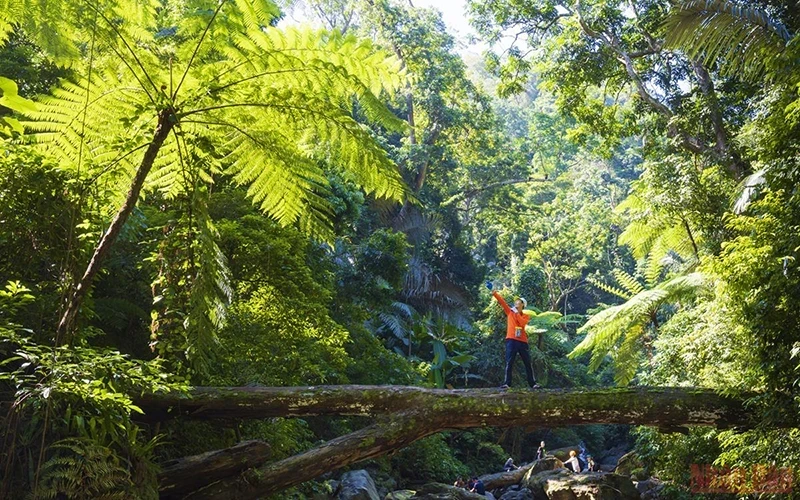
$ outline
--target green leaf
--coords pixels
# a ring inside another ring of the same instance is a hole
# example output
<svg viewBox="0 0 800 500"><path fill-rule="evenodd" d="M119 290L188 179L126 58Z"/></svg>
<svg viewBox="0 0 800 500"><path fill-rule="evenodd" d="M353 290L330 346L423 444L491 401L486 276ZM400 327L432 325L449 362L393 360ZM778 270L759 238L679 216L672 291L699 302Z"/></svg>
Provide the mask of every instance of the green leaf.
<svg viewBox="0 0 800 500"><path fill-rule="evenodd" d="M35 103L18 95L18 88L16 83L9 79L0 76L0 105L17 112L24 113L36 112L37 108Z"/></svg>

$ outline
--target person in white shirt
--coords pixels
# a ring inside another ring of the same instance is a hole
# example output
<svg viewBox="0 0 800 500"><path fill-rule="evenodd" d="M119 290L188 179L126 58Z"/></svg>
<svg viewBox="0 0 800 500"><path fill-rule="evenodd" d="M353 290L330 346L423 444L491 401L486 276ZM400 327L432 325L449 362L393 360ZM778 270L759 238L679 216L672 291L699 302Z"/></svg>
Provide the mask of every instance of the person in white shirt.
<svg viewBox="0 0 800 500"><path fill-rule="evenodd" d="M570 469L574 472L581 472L581 467L580 462L576 455L577 455L576 450L570 450L570 459L564 462L564 465L569 469Z"/></svg>

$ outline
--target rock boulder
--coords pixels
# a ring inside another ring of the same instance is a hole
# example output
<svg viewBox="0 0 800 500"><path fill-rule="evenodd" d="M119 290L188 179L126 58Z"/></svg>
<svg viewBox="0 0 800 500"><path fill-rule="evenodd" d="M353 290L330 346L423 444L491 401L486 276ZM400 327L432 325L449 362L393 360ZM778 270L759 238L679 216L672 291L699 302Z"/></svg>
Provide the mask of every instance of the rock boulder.
<svg viewBox="0 0 800 500"><path fill-rule="evenodd" d="M522 488L524 489L509 490L505 492L502 496L500 496L499 500L534 500L534 497L531 491L526 488Z"/></svg>
<svg viewBox="0 0 800 500"><path fill-rule="evenodd" d="M563 469L545 471L527 478L526 485L536 500L640 500L640 495L629 478L615 474L597 473L576 474Z"/></svg>
<svg viewBox="0 0 800 500"><path fill-rule="evenodd" d="M341 477L339 487L336 496L337 500L380 500L375 484L368 472L364 470L356 470L347 472Z"/></svg>
<svg viewBox="0 0 800 500"><path fill-rule="evenodd" d="M418 490L413 498L415 500L486 500L488 497L469 492L465 489L439 483L428 483Z"/></svg>
<svg viewBox="0 0 800 500"><path fill-rule="evenodd" d="M398 491L393 491L387 494L384 500L409 500L415 496L416 492L413 490L396 490Z"/></svg>

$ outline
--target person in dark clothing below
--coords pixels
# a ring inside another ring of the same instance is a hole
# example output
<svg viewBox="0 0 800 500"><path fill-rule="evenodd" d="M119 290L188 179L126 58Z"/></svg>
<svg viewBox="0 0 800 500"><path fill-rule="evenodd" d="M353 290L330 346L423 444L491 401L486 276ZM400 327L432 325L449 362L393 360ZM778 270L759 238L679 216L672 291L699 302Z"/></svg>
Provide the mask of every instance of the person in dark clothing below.
<svg viewBox="0 0 800 500"><path fill-rule="evenodd" d="M492 282L487 282L486 286L502 307L507 316L507 334L505 340L505 359L506 363L504 383L499 388L504 389L510 388L513 363L517 353L521 357L526 373L528 384L532 390L539 388L534 377L531 362L527 335L525 329L530 317L522 312L527 304L525 299L520 297L515 300L515 307L511 308L501 296L494 290Z"/></svg>
<svg viewBox="0 0 800 500"><path fill-rule="evenodd" d="M481 495L485 495L485 486L483 482L476 475L471 481L472 487L468 490Z"/></svg>
<svg viewBox="0 0 800 500"><path fill-rule="evenodd" d="M536 460L541 460L545 458L546 457L545 442L541 441L539 448L537 450Z"/></svg>

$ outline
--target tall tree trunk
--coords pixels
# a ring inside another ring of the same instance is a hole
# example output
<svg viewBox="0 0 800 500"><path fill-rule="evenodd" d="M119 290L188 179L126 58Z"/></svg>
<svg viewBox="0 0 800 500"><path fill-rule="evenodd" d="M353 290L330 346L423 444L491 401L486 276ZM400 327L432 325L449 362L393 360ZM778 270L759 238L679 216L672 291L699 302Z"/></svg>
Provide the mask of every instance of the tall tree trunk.
<svg viewBox="0 0 800 500"><path fill-rule="evenodd" d="M297 417L320 415L338 415L381 416L376 423L296 456L227 478L193 494L188 498L253 498L271 494L344 466L402 448L419 439L447 429L462 429L488 426L501 427L531 426L550 427L594 423L617 423L656 426L662 428L680 428L687 425L706 425L724 428L753 426L742 399L721 395L710 390L686 388L628 388L591 391L554 390L536 391L501 391L493 389L463 390L442 390L395 386L321 386L317 387L255 388L195 388L188 395L172 394L150 395L135 401L151 417L164 417L171 413L196 418L263 418L280 416Z"/></svg>
<svg viewBox="0 0 800 500"><path fill-rule="evenodd" d="M65 310L58 325L55 342L57 346L66 342L73 329L82 304L103 261L111 249L137 202L145 180L164 142L168 136L174 125L174 113L172 109L165 109L159 113L157 124L153 137L131 182L131 186L123 204L120 208L98 244L81 279L70 296Z"/></svg>

